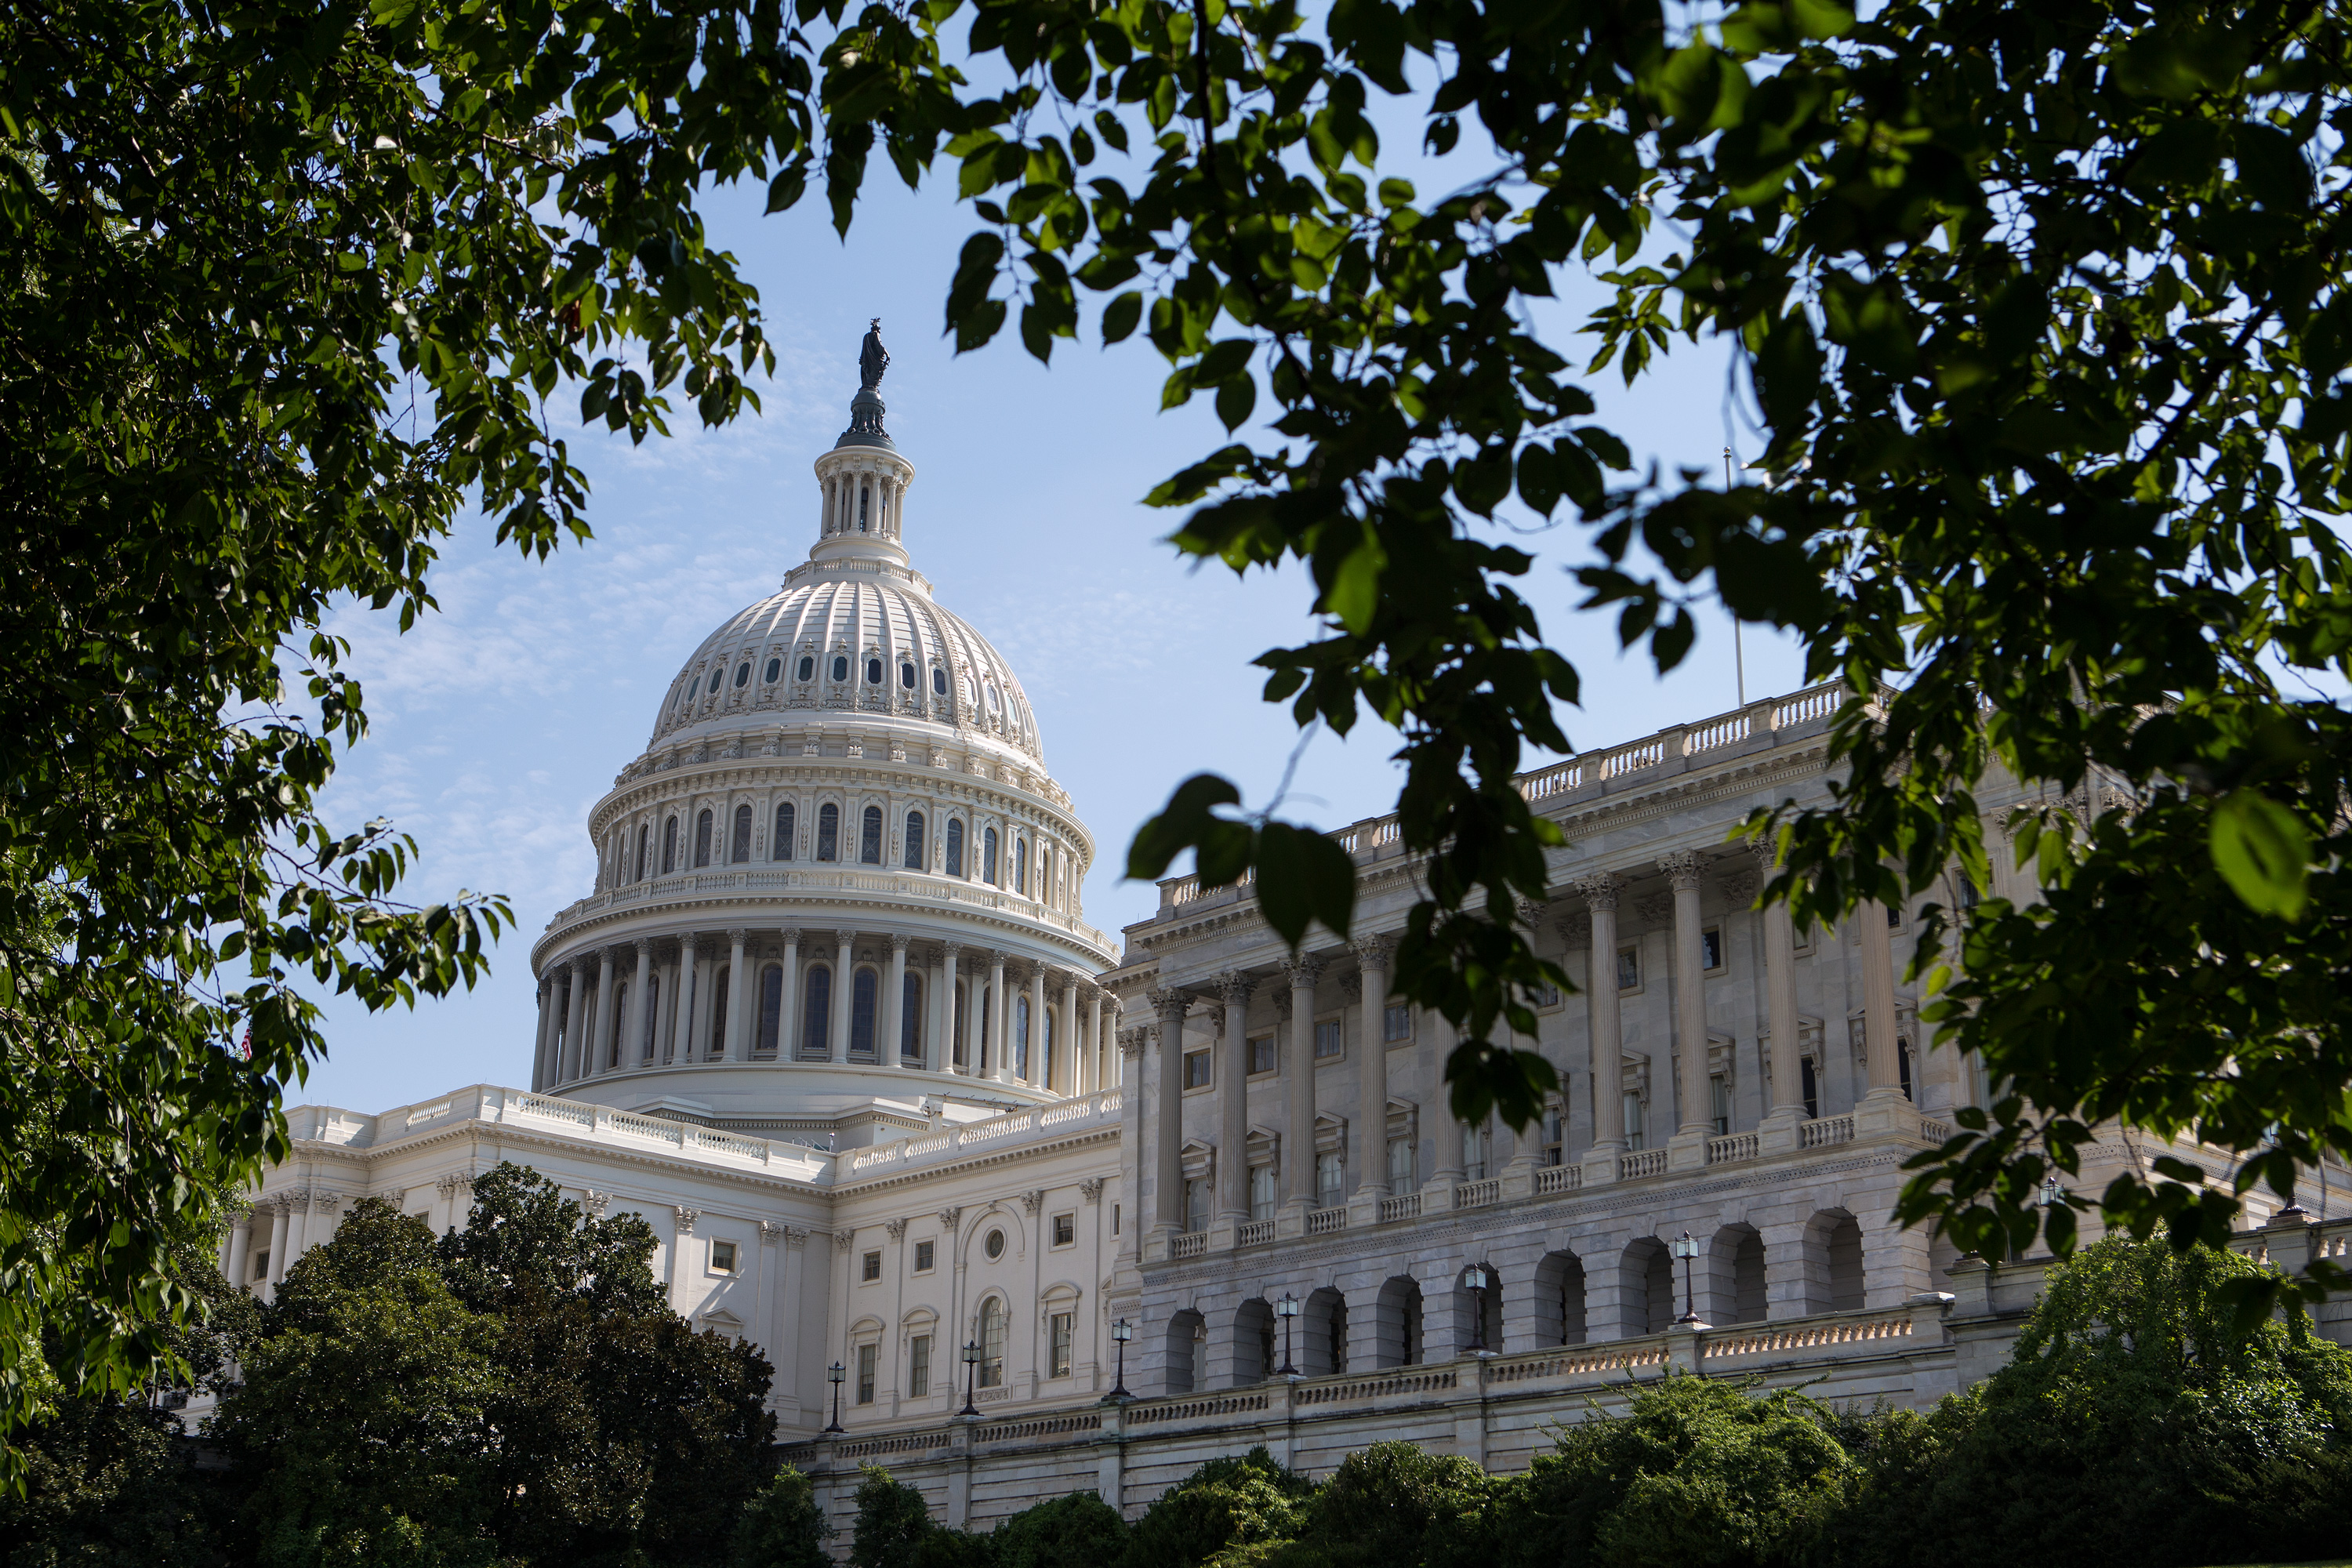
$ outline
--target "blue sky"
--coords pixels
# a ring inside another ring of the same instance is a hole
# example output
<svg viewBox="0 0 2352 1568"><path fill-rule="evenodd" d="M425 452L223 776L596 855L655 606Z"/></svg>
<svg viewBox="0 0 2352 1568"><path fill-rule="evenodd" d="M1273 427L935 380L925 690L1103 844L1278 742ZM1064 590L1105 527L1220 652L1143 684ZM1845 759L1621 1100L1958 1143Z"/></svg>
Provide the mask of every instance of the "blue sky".
<svg viewBox="0 0 2352 1568"><path fill-rule="evenodd" d="M762 218L756 192L720 193L709 208L714 242L734 252L759 289L779 363L761 414L717 433L695 428L690 411L641 447L590 429L569 437L593 479L593 542L538 563L496 549L479 520L451 540L434 581L442 609L403 637L392 617L354 607L335 618L365 687L373 731L347 756L327 798L339 825L387 816L419 843L406 896L425 902L465 888L507 893L520 922L498 946L492 978L469 994L372 1017L350 1004L329 1004L330 1055L292 1099L378 1111L472 1081L526 1082L534 1012L528 948L552 912L592 886L586 812L647 739L656 706L676 671L712 626L773 590L814 537L814 459L844 427L866 319L879 315L893 361L884 386L894 438L919 469L906 507L906 542L941 604L976 625L1020 673L1038 717L1049 764L1095 835L1097 858L1085 889L1087 918L1114 932L1155 908L1154 890L1119 880L1130 832L1184 775L1211 768L1236 780L1255 805L1274 789L1297 737L1283 710L1261 704L1252 657L1305 634L1309 595L1295 572L1239 582L1222 568L1195 571L1160 542L1180 518L1139 504L1160 478L1226 438L1203 400L1157 413L1166 365L1140 338L1110 350L1064 342L1047 369L1012 337L960 359L940 334L944 291L971 217L943 195L879 183L845 244L815 209ZM1572 615L1580 594L1565 570L1586 557L1586 532L1572 522L1522 542L1544 558L1526 585L1551 640L1583 670L1585 702L1563 719L1579 748L1613 743L1735 705L1729 623L1712 616L1685 667L1660 681L1642 651L1618 653L1612 615ZM1596 380L1601 419L1625 436L1638 458L1718 468L1727 435L1752 455L1755 438L1727 429L1722 356L1685 350L1626 394L1613 371ZM1392 737L1368 724L1346 743L1320 735L1305 754L1286 815L1332 827L1388 810L1393 799ZM1794 689L1802 670L1795 647L1752 626L1744 634L1749 697ZM1573 363L1591 356L1576 331L1591 295L1560 300L1537 324Z"/></svg>

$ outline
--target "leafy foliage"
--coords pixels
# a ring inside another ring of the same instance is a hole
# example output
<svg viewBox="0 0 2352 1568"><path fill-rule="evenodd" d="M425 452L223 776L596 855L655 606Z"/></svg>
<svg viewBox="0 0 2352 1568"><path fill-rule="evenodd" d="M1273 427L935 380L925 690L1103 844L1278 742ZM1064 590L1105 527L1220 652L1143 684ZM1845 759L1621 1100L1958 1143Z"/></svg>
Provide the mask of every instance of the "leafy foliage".
<svg viewBox="0 0 2352 1568"><path fill-rule="evenodd" d="M1304 1523L1311 1484L1276 1462L1262 1446L1241 1455L1213 1458L1152 1502L1133 1526L1121 1568L1196 1568L1230 1549L1296 1538Z"/></svg>
<svg viewBox="0 0 2352 1568"><path fill-rule="evenodd" d="M927 1538L938 1531L919 1489L894 1480L884 1468L867 1463L861 1467L864 1477L855 1495L855 1519L850 1560L853 1568L909 1568L920 1560L920 1550Z"/></svg>
<svg viewBox="0 0 2352 1568"><path fill-rule="evenodd" d="M735 1531L727 1560L727 1568L828 1568L834 1560L823 1544L833 1532L814 1498L814 1489L806 1476L786 1465L749 1502Z"/></svg>

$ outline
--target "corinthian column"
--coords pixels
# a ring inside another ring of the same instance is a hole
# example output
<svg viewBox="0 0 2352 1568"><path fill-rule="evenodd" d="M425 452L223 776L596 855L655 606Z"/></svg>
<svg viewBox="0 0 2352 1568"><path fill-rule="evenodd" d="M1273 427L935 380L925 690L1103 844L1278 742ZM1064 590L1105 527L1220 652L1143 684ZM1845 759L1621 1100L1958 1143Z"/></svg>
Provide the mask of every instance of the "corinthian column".
<svg viewBox="0 0 2352 1568"><path fill-rule="evenodd" d="M1248 1219L1246 1079L1248 1071L1246 1015L1255 983L1244 973L1233 972L1219 975L1215 984L1223 1006L1223 1048L1216 1086L1219 1113L1217 1179L1219 1219L1235 1224Z"/></svg>
<svg viewBox="0 0 2352 1568"><path fill-rule="evenodd" d="M1286 1087L1288 1102L1286 1145L1283 1157L1286 1207L1302 1215L1316 1202L1316 1069L1314 1055L1315 989L1323 962L1302 953L1286 964L1291 991L1290 1070Z"/></svg>
<svg viewBox="0 0 2352 1568"><path fill-rule="evenodd" d="M939 1031L941 1057L937 1070L950 1073L969 1074L971 1066L965 1055L964 1040L957 1027L956 989L958 982L959 946L952 942L941 943L943 975L939 1000L940 1025Z"/></svg>
<svg viewBox="0 0 2352 1568"><path fill-rule="evenodd" d="M639 1065L647 1056L646 1023L652 961L652 944L650 941L641 940L634 943L635 963L627 1016L624 1022L625 1034L620 1047L620 1065L625 1068Z"/></svg>
<svg viewBox="0 0 2352 1568"><path fill-rule="evenodd" d="M1700 906L1705 864L1697 854L1683 852L1662 857L1658 864L1668 876L1674 897L1675 1027L1679 1083L1679 1123L1676 1139L1701 1142L1696 1163L1704 1165L1704 1140L1713 1131L1707 1107L1707 1053Z"/></svg>
<svg viewBox="0 0 2352 1568"><path fill-rule="evenodd" d="M559 1071L559 1081L570 1081L581 1076L581 1066L586 1055L585 1031L588 994L589 959L583 955L573 959L570 966L572 973L571 995L562 1046L562 1058Z"/></svg>
<svg viewBox="0 0 2352 1568"><path fill-rule="evenodd" d="M1787 902L1776 900L1762 910L1770 1068L1770 1105L1759 1131L1767 1148L1795 1150L1801 1136L1798 1128L1806 1116L1801 1080L1801 1046L1795 983L1793 921ZM1759 842L1752 846L1760 876L1768 881L1776 868L1777 851L1771 844Z"/></svg>
<svg viewBox="0 0 2352 1568"><path fill-rule="evenodd" d="M667 1060L691 1059L693 1053L693 1005L697 976L696 933L690 931L680 934L678 968L672 1009L674 1021Z"/></svg>
<svg viewBox="0 0 2352 1568"><path fill-rule="evenodd" d="M846 1064L854 999L854 931L841 929L835 933L837 956L832 983L830 1045L830 1059L836 1064Z"/></svg>
<svg viewBox="0 0 2352 1568"><path fill-rule="evenodd" d="M904 1068L907 1064L901 1051L901 1041L904 1032L904 980L908 952L912 938L905 933L893 933L891 940L892 954L887 993L882 1011L884 1039L877 1042L877 1062L886 1062Z"/></svg>
<svg viewBox="0 0 2352 1568"><path fill-rule="evenodd" d="M608 1053L604 1043L614 1028L612 1005L615 963L620 949L609 945L599 952L599 974L592 1032L594 1037L588 1043L581 1075L584 1079L605 1070Z"/></svg>
<svg viewBox="0 0 2352 1568"><path fill-rule="evenodd" d="M1009 1081L1013 1077L1013 1051L1007 1027L1011 1014L1006 994L1006 968L1009 953L995 950L992 952L991 985L982 1046L984 1056L992 1047L993 1059L983 1075L996 1081Z"/></svg>
<svg viewBox="0 0 2352 1568"><path fill-rule="evenodd" d="M1353 943L1362 977L1358 1071L1360 1092L1356 1197L1369 1204L1389 1195L1386 1170L1387 1088L1387 1049L1385 1038L1385 999L1389 990L1390 948L1386 938L1366 938ZM1378 1218L1376 1213L1364 1222L1350 1219L1351 1226Z"/></svg>
<svg viewBox="0 0 2352 1568"><path fill-rule="evenodd" d="M750 934L747 929L734 928L727 932L730 946L728 1006L724 1026L724 1058L735 1064L749 1060L748 1021L752 1010L751 980L746 959L746 944Z"/></svg>
<svg viewBox="0 0 2352 1568"><path fill-rule="evenodd" d="M1156 1176L1150 1220L1160 1257L1166 1257L1169 1244L1165 1238L1183 1230L1185 1216L1181 1163L1183 1019L1192 1001L1181 990L1165 989L1149 993L1159 1021L1156 1082L1159 1111L1154 1161Z"/></svg>
<svg viewBox="0 0 2352 1568"><path fill-rule="evenodd" d="M1574 884L1590 914L1591 933L1586 984L1590 1079L1594 1138L1582 1180L1588 1184L1615 1180L1625 1141L1622 1110L1622 1039L1617 970L1617 911L1620 884L1612 874L1602 872L1582 878Z"/></svg>
<svg viewBox="0 0 2352 1568"><path fill-rule="evenodd" d="M1887 906L1874 900L1862 902L1853 917L1860 922L1860 945L1863 969L1865 1029L1866 1103L1897 1105L1902 1100L1895 984Z"/></svg>

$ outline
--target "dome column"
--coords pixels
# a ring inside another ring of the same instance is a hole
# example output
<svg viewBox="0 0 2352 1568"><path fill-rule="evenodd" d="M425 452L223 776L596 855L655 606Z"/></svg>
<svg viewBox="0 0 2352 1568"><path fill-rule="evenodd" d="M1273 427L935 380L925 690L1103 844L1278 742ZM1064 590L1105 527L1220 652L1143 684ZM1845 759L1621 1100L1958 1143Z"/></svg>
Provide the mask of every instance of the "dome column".
<svg viewBox="0 0 2352 1568"><path fill-rule="evenodd" d="M830 1059L836 1064L846 1065L854 996L853 953L854 931L844 930L835 932L837 956L833 981L830 1024Z"/></svg>
<svg viewBox="0 0 2352 1568"><path fill-rule="evenodd" d="M532 1090L539 1093L549 1088L553 1075L550 1061L554 1034L553 1022L559 991L554 970L541 980L539 994L539 1026L534 1055Z"/></svg>
<svg viewBox="0 0 2352 1568"><path fill-rule="evenodd" d="M1024 1081L1031 1088L1049 1088L1051 1065L1048 1050L1049 1030L1046 1023L1048 1004L1045 988L1045 965L1039 963L1031 964L1029 977L1030 1003L1030 1058Z"/></svg>
<svg viewBox="0 0 2352 1568"><path fill-rule="evenodd" d="M782 933L783 951L779 1013L777 1056L780 1061L791 1060L799 1054L799 1020L796 1011L800 971L799 950L801 932L797 928L785 928Z"/></svg>
<svg viewBox="0 0 2352 1568"><path fill-rule="evenodd" d="M646 1057L647 1003L652 961L652 942L641 940L634 944L636 961L627 1017L625 1022L625 1034L620 1047L620 1065L623 1068L640 1065Z"/></svg>
<svg viewBox="0 0 2352 1568"><path fill-rule="evenodd" d="M892 952L887 992L882 1010L885 1021L882 1039L877 1041L877 1058L886 1059L903 1068L907 1065L901 1048L904 1028L904 980L907 957L912 938L906 933L892 933L890 940Z"/></svg>
<svg viewBox="0 0 2352 1568"><path fill-rule="evenodd" d="M588 960L583 955L571 962L571 989L557 1077L559 1082L571 1080L579 1077L579 1065L583 1054L583 1038L587 997Z"/></svg>
<svg viewBox="0 0 2352 1568"><path fill-rule="evenodd" d="M950 942L942 943L940 948L943 977L939 996L940 1057L937 1068L942 1072L961 1073L968 1071L968 1058L959 1061L963 1055L963 1043L957 1032L956 988L958 982L959 945Z"/></svg>
<svg viewBox="0 0 2352 1568"><path fill-rule="evenodd" d="M1080 1087L1080 1064L1086 1057L1086 1043L1078 1033L1077 990L1080 981L1075 973L1065 977L1060 1002L1061 1021L1056 1032L1059 1043L1067 1058L1067 1066L1063 1075L1062 1090L1066 1095L1083 1092Z"/></svg>
<svg viewBox="0 0 2352 1568"><path fill-rule="evenodd" d="M1011 1080L1011 1054L1007 1030L1010 1010L1006 995L1006 966L1009 955L1000 950L992 952L991 987L988 1003L989 1016L985 1022L982 1042L983 1057L992 1038L994 1052L993 1062L983 1061L982 1076L999 1082Z"/></svg>
<svg viewBox="0 0 2352 1568"><path fill-rule="evenodd" d="M679 959L674 1000L673 1023L666 1060L692 1060L697 942L696 934L689 930L679 936Z"/></svg>
<svg viewBox="0 0 2352 1568"><path fill-rule="evenodd" d="M745 1026L749 1009L746 1001L749 979L746 959L746 943L750 934L747 929L734 928L727 932L730 943L730 979L727 1016L725 1021L725 1059L731 1064L748 1061L749 1052Z"/></svg>
<svg viewBox="0 0 2352 1568"><path fill-rule="evenodd" d="M584 1079L604 1070L605 1056L604 1041L614 1032L612 1004L615 960L620 949L616 946L608 946L599 952L599 975L593 1029L595 1038L588 1043L580 1076Z"/></svg>
<svg viewBox="0 0 2352 1568"><path fill-rule="evenodd" d="M1316 983L1322 965L1320 960L1303 954L1286 963L1291 996L1290 1081L1286 1086L1289 1110L1286 1142L1283 1161L1286 1181L1286 1206L1300 1215L1313 1207L1317 1200L1316 1093L1314 1045Z"/></svg>

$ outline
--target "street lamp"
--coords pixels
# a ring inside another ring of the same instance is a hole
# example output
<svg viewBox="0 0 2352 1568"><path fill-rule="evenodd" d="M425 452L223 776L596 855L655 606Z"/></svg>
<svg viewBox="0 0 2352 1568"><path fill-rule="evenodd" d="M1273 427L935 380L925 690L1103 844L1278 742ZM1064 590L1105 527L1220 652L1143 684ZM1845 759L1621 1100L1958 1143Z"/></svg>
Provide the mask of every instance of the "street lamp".
<svg viewBox="0 0 2352 1568"><path fill-rule="evenodd" d="M1111 1331L1117 1347L1117 1372L1114 1388L1107 1397L1108 1402L1126 1401L1133 1397L1124 1385L1123 1365L1125 1347L1133 1338L1133 1324L1123 1317L1113 1323Z"/></svg>
<svg viewBox="0 0 2352 1568"><path fill-rule="evenodd" d="M2063 1203L2063 1193L2058 1178L2053 1174L2046 1178L2038 1196L2038 1205L2045 1210Z"/></svg>
<svg viewBox="0 0 2352 1568"><path fill-rule="evenodd" d="M829 1426L824 1430L827 1433L841 1433L844 1429L839 1422L841 1390L846 1373L845 1365L837 1360L828 1370L827 1375L833 1386L833 1417Z"/></svg>
<svg viewBox="0 0 2352 1568"><path fill-rule="evenodd" d="M1285 1295L1275 1306L1275 1310L1284 1324L1284 1363L1275 1374L1286 1378L1293 1378L1300 1375L1293 1362L1292 1324L1299 1314L1300 1303L1287 1290Z"/></svg>
<svg viewBox="0 0 2352 1568"><path fill-rule="evenodd" d="M1472 1294L1473 1343L1468 1349L1473 1356L1484 1356L1491 1353L1483 1338L1485 1311L1484 1292L1494 1285L1494 1277L1479 1264L1474 1262L1465 1269L1461 1278L1462 1288Z"/></svg>
<svg viewBox="0 0 2352 1568"><path fill-rule="evenodd" d="M1700 1321L1695 1309L1695 1291L1694 1261L1699 1254L1699 1243L1685 1230L1671 1243L1672 1254L1684 1261L1685 1279L1685 1312L1676 1321L1682 1324L1697 1325Z"/></svg>
<svg viewBox="0 0 2352 1568"><path fill-rule="evenodd" d="M958 1414L975 1417L978 1414L973 1399L974 1378L982 1354L975 1340L968 1342L962 1352L962 1359L967 1368L967 1398L965 1405Z"/></svg>

